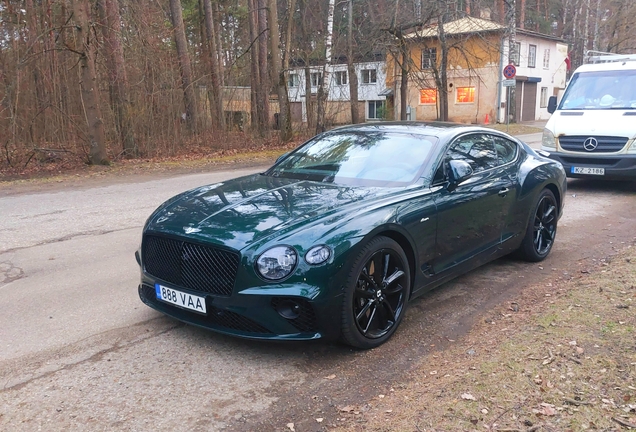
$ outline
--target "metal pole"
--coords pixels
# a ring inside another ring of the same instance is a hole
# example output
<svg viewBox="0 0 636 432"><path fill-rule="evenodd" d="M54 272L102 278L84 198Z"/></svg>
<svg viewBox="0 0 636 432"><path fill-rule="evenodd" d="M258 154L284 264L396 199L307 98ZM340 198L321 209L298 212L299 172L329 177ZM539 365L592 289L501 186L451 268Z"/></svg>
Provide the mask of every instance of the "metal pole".
<svg viewBox="0 0 636 432"><path fill-rule="evenodd" d="M506 103L506 122L507 128L506 130L508 134L509 130L510 110L510 86L508 86L507 89L507 93L508 95Z"/></svg>

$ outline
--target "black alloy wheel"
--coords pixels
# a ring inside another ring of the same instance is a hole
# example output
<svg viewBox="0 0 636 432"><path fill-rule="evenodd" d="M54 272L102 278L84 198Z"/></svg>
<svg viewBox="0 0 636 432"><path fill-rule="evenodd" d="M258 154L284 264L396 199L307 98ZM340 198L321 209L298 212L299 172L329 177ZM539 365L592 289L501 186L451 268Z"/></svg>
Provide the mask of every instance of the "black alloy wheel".
<svg viewBox="0 0 636 432"><path fill-rule="evenodd" d="M358 348L368 349L378 346L386 341L396 330L404 314L410 290L410 272L407 257L397 242L387 237L377 237L367 244L359 254L356 259L349 276L346 296L344 302L342 326L342 335L345 342Z"/></svg>
<svg viewBox="0 0 636 432"><path fill-rule="evenodd" d="M558 216L558 208L556 200L553 193L549 189L544 189L539 196L531 219L528 225L525 237L518 252L521 257L527 261L536 262L540 261L546 258L551 250L556 236Z"/></svg>
<svg viewBox="0 0 636 432"><path fill-rule="evenodd" d="M538 255L547 255L553 244L556 231L556 203L553 197L546 195L541 198L536 210L533 231L533 242L535 250Z"/></svg>

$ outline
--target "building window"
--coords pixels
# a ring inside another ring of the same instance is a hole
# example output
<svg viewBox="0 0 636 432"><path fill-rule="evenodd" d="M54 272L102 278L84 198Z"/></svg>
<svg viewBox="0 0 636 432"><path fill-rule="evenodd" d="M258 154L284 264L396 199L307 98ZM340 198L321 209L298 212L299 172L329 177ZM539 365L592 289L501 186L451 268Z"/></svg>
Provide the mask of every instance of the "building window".
<svg viewBox="0 0 636 432"><path fill-rule="evenodd" d="M310 74L311 86L314 87L318 87L322 82L322 73L318 72L314 73L312 73Z"/></svg>
<svg viewBox="0 0 636 432"><path fill-rule="evenodd" d="M365 69L361 71L362 77L362 82L363 84L367 84L376 83L377 81L377 74L376 69Z"/></svg>
<svg viewBox="0 0 636 432"><path fill-rule="evenodd" d="M537 46L535 45L529 45L528 54L528 67L533 68L536 66L536 60Z"/></svg>
<svg viewBox="0 0 636 432"><path fill-rule="evenodd" d="M510 61L516 66L520 66L520 56L521 46L520 42L516 42L511 46Z"/></svg>
<svg viewBox="0 0 636 432"><path fill-rule="evenodd" d="M543 62L543 68L545 69L549 69L550 61L550 51L549 49L545 49L544 51Z"/></svg>
<svg viewBox="0 0 636 432"><path fill-rule="evenodd" d="M336 71L335 73L335 77L336 85L346 85L347 83L347 72L345 71Z"/></svg>
<svg viewBox="0 0 636 432"><path fill-rule="evenodd" d="M420 89L420 104L424 105L431 104L436 104L437 100L437 90L433 88L428 88L426 89Z"/></svg>
<svg viewBox="0 0 636 432"><path fill-rule="evenodd" d="M380 119L384 118L385 110L385 100L368 101L368 112L367 119Z"/></svg>
<svg viewBox="0 0 636 432"><path fill-rule="evenodd" d="M541 87L540 98L540 107L543 108L547 107L548 101L548 88L546 87Z"/></svg>
<svg viewBox="0 0 636 432"><path fill-rule="evenodd" d="M475 87L458 87L456 93L456 103L474 103L475 97Z"/></svg>
<svg viewBox="0 0 636 432"><path fill-rule="evenodd" d="M436 48L426 48L422 50L421 69L431 69L435 68L436 64Z"/></svg>
<svg viewBox="0 0 636 432"><path fill-rule="evenodd" d="M299 84L299 78L297 73L290 73L288 76L288 86L291 87L297 87Z"/></svg>

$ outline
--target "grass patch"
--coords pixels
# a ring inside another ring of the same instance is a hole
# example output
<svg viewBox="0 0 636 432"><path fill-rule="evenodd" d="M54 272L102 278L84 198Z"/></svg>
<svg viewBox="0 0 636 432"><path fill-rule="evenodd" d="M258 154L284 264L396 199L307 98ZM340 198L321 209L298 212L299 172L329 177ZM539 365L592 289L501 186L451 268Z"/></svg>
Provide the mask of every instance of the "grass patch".
<svg viewBox="0 0 636 432"><path fill-rule="evenodd" d="M495 324L479 323L465 339L458 341L449 349L426 356L402 383L395 383L388 395L368 401L367 408L347 421L347 425L338 429L345 431L496 431L543 431L628 430L636 425L636 247L629 246L607 265L550 287L534 287L524 292L518 302L520 309L502 306L496 312Z"/></svg>

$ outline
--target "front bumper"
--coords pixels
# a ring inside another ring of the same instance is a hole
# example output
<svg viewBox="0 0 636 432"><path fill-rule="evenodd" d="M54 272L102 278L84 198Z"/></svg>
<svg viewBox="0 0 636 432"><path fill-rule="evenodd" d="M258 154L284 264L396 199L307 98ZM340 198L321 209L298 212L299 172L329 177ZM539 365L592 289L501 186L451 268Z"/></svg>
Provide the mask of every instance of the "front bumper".
<svg viewBox="0 0 636 432"><path fill-rule="evenodd" d="M636 180L636 154L591 155L571 153L553 152L549 152L549 158L562 163L568 177L577 178L589 178L623 180ZM580 174L572 172L574 167L589 168L604 168L604 175L588 174Z"/></svg>
<svg viewBox="0 0 636 432"><path fill-rule="evenodd" d="M301 294L312 291L311 287L294 284L280 288L259 290L253 288L224 297L189 290L160 281L155 281L144 275L138 289L140 299L151 308L186 323L224 334L250 339L273 340L303 340L326 339L332 340L338 338L340 333L340 316L342 296L321 300L313 300ZM155 282L179 291L205 297L207 314L196 313L157 299L154 286ZM279 312L288 303L299 305L294 314L286 318Z"/></svg>

